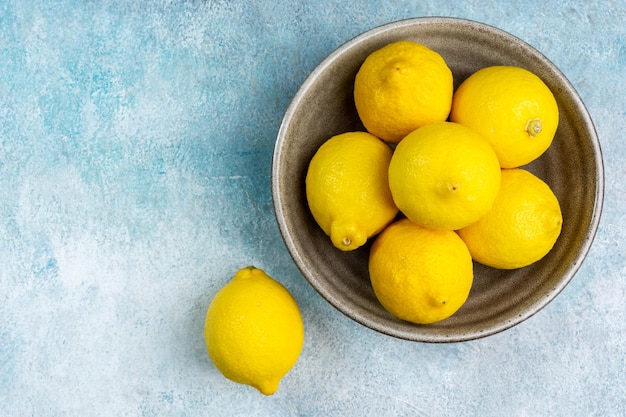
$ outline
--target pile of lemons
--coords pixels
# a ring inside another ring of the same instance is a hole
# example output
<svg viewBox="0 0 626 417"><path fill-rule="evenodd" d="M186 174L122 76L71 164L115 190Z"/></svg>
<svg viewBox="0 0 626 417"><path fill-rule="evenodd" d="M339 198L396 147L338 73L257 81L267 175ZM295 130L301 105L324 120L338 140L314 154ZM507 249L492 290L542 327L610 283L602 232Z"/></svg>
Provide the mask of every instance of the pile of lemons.
<svg viewBox="0 0 626 417"><path fill-rule="evenodd" d="M338 249L348 251L361 247L370 238L374 239L369 253L369 274L374 293L384 308L396 317L418 324L434 323L452 316L467 300L473 281L473 261L495 268L510 269L525 267L543 258L552 248L561 232L562 215L556 195L544 181L522 167L540 157L551 145L558 125L559 113L554 95L541 79L528 70L513 66L490 66L472 73L454 92L452 72L440 54L422 44L410 41L397 41L374 51L366 58L355 77L354 102L365 131L343 133L330 138L321 145L310 162L306 178L306 196L312 216Z"/></svg>

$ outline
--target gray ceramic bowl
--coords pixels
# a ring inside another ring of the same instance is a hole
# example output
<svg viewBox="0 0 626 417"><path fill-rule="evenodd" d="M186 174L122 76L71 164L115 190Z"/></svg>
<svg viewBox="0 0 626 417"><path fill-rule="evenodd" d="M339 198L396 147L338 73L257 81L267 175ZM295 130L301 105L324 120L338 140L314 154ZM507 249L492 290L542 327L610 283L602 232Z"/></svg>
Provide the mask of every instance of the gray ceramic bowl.
<svg viewBox="0 0 626 417"><path fill-rule="evenodd" d="M453 18L417 18L390 23L363 33L341 46L320 63L304 82L288 107L278 134L274 150L272 172L272 194L278 225L287 248L301 272L322 297L347 316L372 329L398 338L427 342L456 342L484 337L507 329L529 318L556 297L571 280L586 256L598 226L603 200L604 178L600 146L592 121L580 97L565 76L545 57L523 41L496 28L472 21ZM333 135L354 130L363 130L353 103L353 79L362 62L369 53L391 42L406 39L423 43L441 54L452 70L456 86L474 71L489 65L514 65L526 68L541 77L554 93L560 109L560 124L552 145L544 155L525 167L542 178L552 187L560 202L564 219L562 232L553 250L542 260L528 267L511 271L496 270L475 263L475 280L468 300L454 316L433 325L417 325L397 319L384 310L375 297L369 280L367 262L370 243L356 251L345 253L335 249L310 214L305 195L305 177L309 161L322 143Z"/></svg>

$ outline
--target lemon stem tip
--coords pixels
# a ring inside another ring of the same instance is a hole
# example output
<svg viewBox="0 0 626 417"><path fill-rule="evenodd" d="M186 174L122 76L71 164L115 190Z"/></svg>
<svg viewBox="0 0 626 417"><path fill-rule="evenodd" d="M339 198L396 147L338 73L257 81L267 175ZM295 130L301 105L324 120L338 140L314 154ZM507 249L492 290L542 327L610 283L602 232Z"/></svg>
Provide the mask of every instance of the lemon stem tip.
<svg viewBox="0 0 626 417"><path fill-rule="evenodd" d="M542 126L541 121L540 119L532 119L527 122L526 129L526 131L530 137L535 137L540 134L542 130Z"/></svg>
<svg viewBox="0 0 626 417"><path fill-rule="evenodd" d="M276 380L264 381L263 382L256 384L253 385L254 389L255 388L264 395L266 396L270 396L274 394L278 389L280 379Z"/></svg>

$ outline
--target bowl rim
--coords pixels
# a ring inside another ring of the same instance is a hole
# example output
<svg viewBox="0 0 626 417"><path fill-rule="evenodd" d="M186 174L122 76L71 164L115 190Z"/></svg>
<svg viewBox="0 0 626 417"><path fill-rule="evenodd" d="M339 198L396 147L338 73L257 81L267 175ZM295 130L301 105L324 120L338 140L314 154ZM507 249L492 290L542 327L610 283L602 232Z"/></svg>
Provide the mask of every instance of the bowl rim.
<svg viewBox="0 0 626 417"><path fill-rule="evenodd" d="M452 17L430 16L403 19L389 22L372 28L348 40L336 48L321 61L307 76L294 95L285 112L277 134L272 157L271 178L271 192L276 220L284 243L292 259L303 276L318 293L337 310L358 323L368 328L399 339L422 342L441 343L469 341L482 338L499 333L515 326L535 315L554 299L569 283L580 268L592 245L599 226L604 200L605 176L601 146L594 123L581 97L568 79L557 66L533 46L518 37L492 25L464 18ZM317 281L313 273L308 270L297 247L289 233L281 201L279 175L281 166L280 157L287 131L301 99L315 82L317 76L325 71L339 56L352 47L372 37L407 26L438 25L444 24L460 25L492 33L520 45L545 64L569 94L578 113L589 130L596 174L595 185L595 199L586 234L573 263L565 272L563 278L540 302L534 303L521 314L496 326L477 332L439 336L408 333L389 328L355 312L342 304Z"/></svg>

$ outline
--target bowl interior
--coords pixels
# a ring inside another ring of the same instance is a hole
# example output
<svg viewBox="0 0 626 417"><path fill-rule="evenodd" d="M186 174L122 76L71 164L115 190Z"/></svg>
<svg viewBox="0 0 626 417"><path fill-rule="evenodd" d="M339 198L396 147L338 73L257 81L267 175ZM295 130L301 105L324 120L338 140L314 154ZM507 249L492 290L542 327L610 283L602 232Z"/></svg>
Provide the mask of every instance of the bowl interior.
<svg viewBox="0 0 626 417"><path fill-rule="evenodd" d="M418 18L395 22L376 28L353 39L330 54L306 79L289 106L278 134L273 157L272 176L272 193L278 225L288 250L306 279L332 305L359 323L385 334L409 340L429 342L452 342L479 338L510 328L531 316L552 300L570 281L586 255L598 225L603 196L603 168L599 144L593 124L578 94L559 70L539 52L519 39L500 30L477 22L453 18ZM345 253L337 250L315 222L308 209L304 182L309 161L322 143L334 135L353 130L363 130L353 103L353 80L361 64L369 53L389 43L404 39L412 40L426 45L442 55L453 72L456 87L474 71L489 65L514 65L526 68L541 77L555 95L560 111L559 127L552 145L539 159L524 167L536 174L551 186L560 202L564 220L562 232L553 250L542 260L528 267L510 271L495 270L475 263L475 280L468 300L454 316L435 324L417 325L397 319L384 310L375 297L368 277L367 262L371 241L356 251Z"/></svg>

